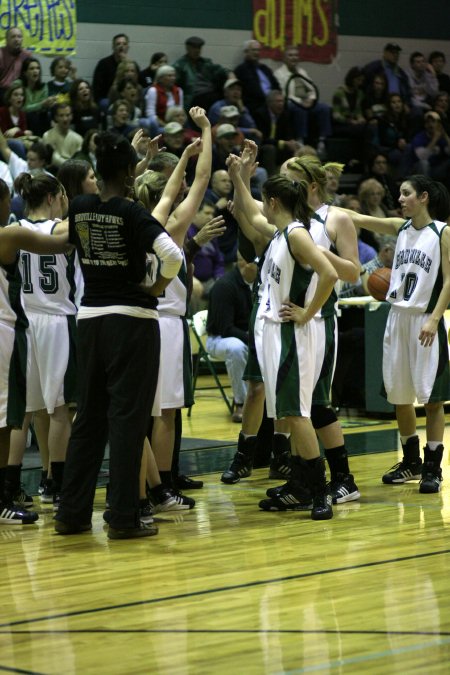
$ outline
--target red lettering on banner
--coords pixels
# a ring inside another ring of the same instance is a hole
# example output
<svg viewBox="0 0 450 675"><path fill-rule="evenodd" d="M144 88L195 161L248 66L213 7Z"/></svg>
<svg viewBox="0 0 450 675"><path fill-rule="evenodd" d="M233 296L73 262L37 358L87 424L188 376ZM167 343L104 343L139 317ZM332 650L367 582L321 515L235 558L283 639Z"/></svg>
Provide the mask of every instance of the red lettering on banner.
<svg viewBox="0 0 450 675"><path fill-rule="evenodd" d="M289 45L298 46L301 60L322 63L330 63L337 52L337 0L253 0L253 37L260 42L262 46L261 56L278 60L282 58L284 49Z"/></svg>

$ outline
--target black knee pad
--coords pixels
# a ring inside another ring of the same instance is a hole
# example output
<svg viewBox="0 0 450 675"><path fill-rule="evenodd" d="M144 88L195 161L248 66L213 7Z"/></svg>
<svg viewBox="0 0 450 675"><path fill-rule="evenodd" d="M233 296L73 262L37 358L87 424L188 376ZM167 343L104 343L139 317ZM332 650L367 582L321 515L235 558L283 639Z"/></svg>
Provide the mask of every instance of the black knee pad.
<svg viewBox="0 0 450 675"><path fill-rule="evenodd" d="M321 405L312 405L311 412L311 421L314 429L320 429L325 427L337 421L337 416L332 408Z"/></svg>

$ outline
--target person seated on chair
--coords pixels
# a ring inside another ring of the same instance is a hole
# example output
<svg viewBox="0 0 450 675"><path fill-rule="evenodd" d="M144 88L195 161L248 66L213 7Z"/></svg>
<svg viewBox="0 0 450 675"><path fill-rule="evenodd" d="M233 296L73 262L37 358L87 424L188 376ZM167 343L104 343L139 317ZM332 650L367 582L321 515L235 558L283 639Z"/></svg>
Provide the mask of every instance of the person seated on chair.
<svg viewBox="0 0 450 675"><path fill-rule="evenodd" d="M224 360L231 383L234 402L233 422L241 423L242 419L242 409L246 394L246 385L242 379L248 355L248 324L252 306L251 285L255 278L257 270L255 263L247 263L239 253L236 266L216 281L210 293L207 327L208 338L206 344L206 348L212 357Z"/></svg>

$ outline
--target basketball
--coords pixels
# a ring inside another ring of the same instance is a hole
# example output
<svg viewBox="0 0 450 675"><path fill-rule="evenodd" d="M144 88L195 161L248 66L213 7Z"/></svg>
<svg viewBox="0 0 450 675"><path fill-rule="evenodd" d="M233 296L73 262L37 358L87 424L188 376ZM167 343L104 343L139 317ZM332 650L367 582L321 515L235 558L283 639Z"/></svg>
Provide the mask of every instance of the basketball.
<svg viewBox="0 0 450 675"><path fill-rule="evenodd" d="M375 270L369 277L367 281L368 290L375 299L381 301L385 300L389 288L391 275L391 269L384 267Z"/></svg>

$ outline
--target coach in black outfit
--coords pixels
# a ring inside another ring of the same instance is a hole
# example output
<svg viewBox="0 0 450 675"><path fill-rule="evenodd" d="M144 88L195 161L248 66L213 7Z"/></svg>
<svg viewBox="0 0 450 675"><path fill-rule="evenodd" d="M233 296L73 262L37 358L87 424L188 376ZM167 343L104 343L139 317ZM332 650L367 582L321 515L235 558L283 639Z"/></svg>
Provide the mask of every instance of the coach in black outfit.
<svg viewBox="0 0 450 675"><path fill-rule="evenodd" d="M100 195L81 195L72 201L69 212L69 241L76 246L85 284L83 297L78 315L78 407L67 452L60 505L56 518L55 530L60 534L76 534L90 529L96 482L107 440L110 447L110 503L111 513L108 538L117 539L147 536L157 533L157 527L140 523L139 500L139 474L143 449L158 378L160 345L157 298L179 270L182 258L180 250L157 220L142 205L129 200L129 194L133 187L137 160L136 152L125 138L109 131L96 136L97 169L102 185ZM146 252L155 252L161 262L160 275L153 286L146 290L142 285L146 276Z"/></svg>

